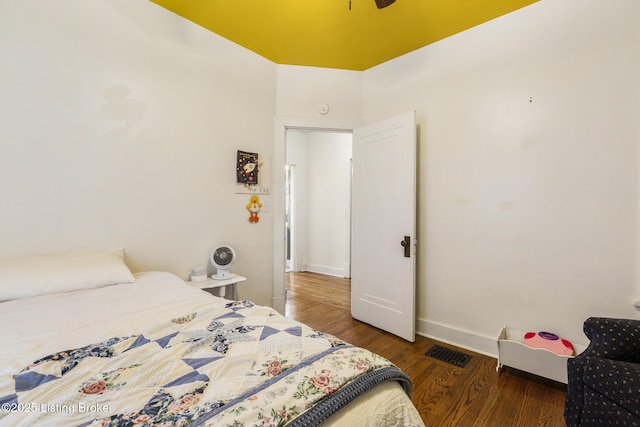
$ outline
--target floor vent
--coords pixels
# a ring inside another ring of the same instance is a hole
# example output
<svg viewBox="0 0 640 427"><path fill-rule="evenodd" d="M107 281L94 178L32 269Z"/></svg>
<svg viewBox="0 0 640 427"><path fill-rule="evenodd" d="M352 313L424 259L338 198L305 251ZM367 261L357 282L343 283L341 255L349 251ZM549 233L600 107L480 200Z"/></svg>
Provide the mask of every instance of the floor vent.
<svg viewBox="0 0 640 427"><path fill-rule="evenodd" d="M473 356L463 353L439 346L440 345L434 345L430 350L425 353L426 356L431 357L436 359L456 366L461 368L466 366L466 365Z"/></svg>

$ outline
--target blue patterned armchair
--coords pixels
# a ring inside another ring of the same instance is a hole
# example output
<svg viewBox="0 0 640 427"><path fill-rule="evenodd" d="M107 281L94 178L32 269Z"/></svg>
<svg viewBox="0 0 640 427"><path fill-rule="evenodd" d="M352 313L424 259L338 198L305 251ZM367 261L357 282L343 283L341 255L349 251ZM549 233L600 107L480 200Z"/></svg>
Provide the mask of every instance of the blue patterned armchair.
<svg viewBox="0 0 640 427"><path fill-rule="evenodd" d="M567 426L640 426L640 320L601 318L591 317L584 322L584 332L590 340L590 344L584 352L574 358L568 359L568 381L564 415Z"/></svg>

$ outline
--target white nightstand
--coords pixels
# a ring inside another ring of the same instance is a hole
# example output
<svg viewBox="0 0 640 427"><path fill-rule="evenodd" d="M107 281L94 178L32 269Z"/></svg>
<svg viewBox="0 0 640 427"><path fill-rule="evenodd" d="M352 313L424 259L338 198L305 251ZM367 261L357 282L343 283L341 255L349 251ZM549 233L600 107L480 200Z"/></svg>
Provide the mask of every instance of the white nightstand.
<svg viewBox="0 0 640 427"><path fill-rule="evenodd" d="M207 289L220 288L220 297L225 297L226 289L227 286L232 286L232 300L236 300L236 293L235 284L243 281L248 280L244 277L239 275L235 275L228 279L220 280L216 280L209 277L206 281L201 282L197 282L187 281L188 284L194 287L201 289Z"/></svg>

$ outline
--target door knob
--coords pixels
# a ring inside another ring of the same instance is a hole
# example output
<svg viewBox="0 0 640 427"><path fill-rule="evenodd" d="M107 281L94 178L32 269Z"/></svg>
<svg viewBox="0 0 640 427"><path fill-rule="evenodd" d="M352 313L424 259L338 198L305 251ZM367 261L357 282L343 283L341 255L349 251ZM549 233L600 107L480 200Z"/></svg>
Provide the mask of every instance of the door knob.
<svg viewBox="0 0 640 427"><path fill-rule="evenodd" d="M401 246L403 246L404 250L404 257L410 257L410 251L411 247L410 244L411 240L410 236L404 236L404 238L401 242Z"/></svg>

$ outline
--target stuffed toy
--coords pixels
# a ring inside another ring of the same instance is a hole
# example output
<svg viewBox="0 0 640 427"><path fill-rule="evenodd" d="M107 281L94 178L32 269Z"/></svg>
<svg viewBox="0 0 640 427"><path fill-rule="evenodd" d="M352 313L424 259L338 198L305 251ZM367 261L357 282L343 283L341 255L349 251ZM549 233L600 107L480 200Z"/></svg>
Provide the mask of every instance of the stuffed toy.
<svg viewBox="0 0 640 427"><path fill-rule="evenodd" d="M258 214L261 209L262 206L257 195L252 195L249 204L246 205L246 209L250 212L249 222L253 223L257 223L259 220Z"/></svg>

